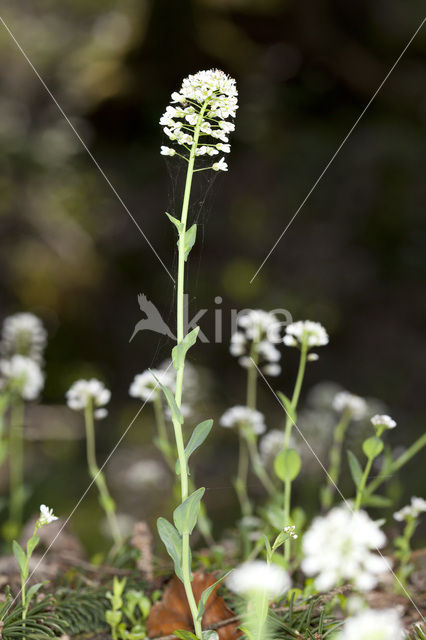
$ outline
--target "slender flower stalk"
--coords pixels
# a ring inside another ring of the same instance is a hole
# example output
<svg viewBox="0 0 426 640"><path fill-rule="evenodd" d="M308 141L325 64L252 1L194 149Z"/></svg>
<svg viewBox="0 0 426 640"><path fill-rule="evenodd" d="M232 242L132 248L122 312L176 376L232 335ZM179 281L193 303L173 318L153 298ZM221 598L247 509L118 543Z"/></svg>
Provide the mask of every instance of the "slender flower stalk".
<svg viewBox="0 0 426 640"><path fill-rule="evenodd" d="M12 402L10 413L10 424L9 447L10 456L9 473L9 489L10 493L9 512L9 521L7 525L7 529L8 537L13 538L18 534L22 524L24 500L24 444L23 435L24 403L20 397L15 396Z"/></svg>
<svg viewBox="0 0 426 640"><path fill-rule="evenodd" d="M414 568L410 561L412 552L411 547L411 540L419 523L419 519L421 514L426 512L426 500L418 497L412 497L410 504L404 507L394 514L394 519L399 522L404 522L404 527L403 534L395 539L394 543L396 550L395 554L399 561L399 566L396 574L395 583L395 587L396 591L405 595L406 593L407 580Z"/></svg>
<svg viewBox="0 0 426 640"><path fill-rule="evenodd" d="M95 449L95 438L94 417L93 400L89 399L85 408L86 447L87 458L89 473L92 479L95 483L98 489L100 498L100 503L105 512L113 539L114 543L117 548L122 545L122 538L116 515L115 503L109 492L104 475L97 465Z"/></svg>

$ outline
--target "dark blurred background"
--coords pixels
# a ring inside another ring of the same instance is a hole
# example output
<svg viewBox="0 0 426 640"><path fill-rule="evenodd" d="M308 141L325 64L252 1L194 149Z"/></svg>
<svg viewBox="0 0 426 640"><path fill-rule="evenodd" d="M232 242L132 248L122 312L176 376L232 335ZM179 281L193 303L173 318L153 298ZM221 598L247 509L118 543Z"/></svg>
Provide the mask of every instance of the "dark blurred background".
<svg viewBox="0 0 426 640"><path fill-rule="evenodd" d="M389 437L394 445L406 446L424 430L425 351L423 338L425 253L423 221L426 95L424 58L426 39L422 29L252 284L251 278L423 19L424 4L419 1L278 0L123 0L119 3L108 0L21 0L3 7L2 16L169 270L175 267L175 237L163 212L177 209L183 181L174 158L166 163L158 152L164 139L158 120L184 76L204 68L218 67L237 79L240 102L228 173L211 178L200 173L199 194L210 188L200 214L198 242L191 255L188 280L191 312L210 309L200 322L207 336L213 333L213 308L220 306L224 315L223 343L200 345L191 352L192 363L210 372L208 398L202 402L201 417L218 416L227 406L244 402L244 373L228 352L231 308L288 309L294 318L320 320L330 333L330 343L308 370L305 390L323 380L333 380L355 393L380 399L399 426ZM172 344L154 334L140 333L130 345L129 338L140 315L136 295L143 291L172 322L173 283L4 28L0 24L0 144L1 316L28 309L43 318L49 332L44 400L47 405L62 404L65 391L77 377L100 376L113 391L110 419L98 425L101 461L134 416L139 405L126 394L134 374L167 358ZM86 484L83 443L72 439L60 445L62 421L75 421L76 415L34 412L36 445L29 471L37 489L32 501L59 502L64 514ZM214 514L234 502L229 486L235 455L233 436L218 429L209 453L198 457L198 473L212 489L207 499ZM151 407L146 407L123 441L120 451L139 446L149 452L153 426ZM422 491L420 455L404 473L404 498ZM284 350L283 376L271 386L290 391L297 362L295 350ZM282 419L270 390L262 388L259 400L271 426L280 426ZM42 435L43 425L50 421L57 436ZM46 469L37 464L41 454L51 459ZM84 518L76 518L75 528L84 530ZM148 515L138 501L138 517Z"/></svg>

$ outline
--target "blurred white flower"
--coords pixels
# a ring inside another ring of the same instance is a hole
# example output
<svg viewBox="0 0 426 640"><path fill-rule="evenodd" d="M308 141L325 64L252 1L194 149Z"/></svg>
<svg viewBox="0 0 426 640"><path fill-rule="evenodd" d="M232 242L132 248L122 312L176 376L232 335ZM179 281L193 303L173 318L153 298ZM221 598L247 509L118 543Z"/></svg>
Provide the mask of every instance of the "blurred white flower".
<svg viewBox="0 0 426 640"><path fill-rule="evenodd" d="M158 487L164 484L167 474L165 467L160 462L155 459L144 459L136 462L124 471L124 480L130 489L137 490L137 491L148 486L154 486Z"/></svg>
<svg viewBox="0 0 426 640"><path fill-rule="evenodd" d="M342 629L337 636L337 640L402 640L406 637L402 627L398 613L393 609L386 610L370 610L364 611L352 617L347 618L344 623Z"/></svg>
<svg viewBox="0 0 426 640"><path fill-rule="evenodd" d="M320 323L307 320L292 323L286 327L286 334L283 339L284 344L288 346L299 346L306 340L308 348L327 345L329 341L328 335L324 327Z"/></svg>
<svg viewBox="0 0 426 640"><path fill-rule="evenodd" d="M291 586L291 580L287 572L280 567L274 564L269 564L259 560L244 563L232 571L226 580L227 587L232 591L240 595L248 596L252 593L267 593L269 600L274 600L289 590Z"/></svg>
<svg viewBox="0 0 426 640"><path fill-rule="evenodd" d="M261 439L259 445L259 451L261 459L264 465L268 467L272 465L277 454L283 449L284 443L284 429L272 429L266 433ZM289 443L289 447L293 449L297 449L294 437L291 434Z"/></svg>
<svg viewBox="0 0 426 640"><path fill-rule="evenodd" d="M226 428L240 427L244 428L245 427L251 428L256 435L259 435L265 432L266 428L264 417L262 413L244 406L237 405L227 410L220 419L220 425Z"/></svg>
<svg viewBox="0 0 426 640"><path fill-rule="evenodd" d="M348 581L353 583L356 588L362 591L367 591L374 588L378 580L378 575L389 570L389 562L384 558L371 552L384 546L386 542L386 537L377 524L371 520L366 512L362 511L352 512L345 506L338 506L329 511L326 516L315 518L309 529L304 535L302 545L304 557L301 565L305 574L309 576L315 576L315 584L318 590L325 591Z"/></svg>
<svg viewBox="0 0 426 640"><path fill-rule="evenodd" d="M340 413L349 412L353 420L360 420L365 417L367 410L367 403L362 397L355 395L347 391L342 391L337 393L333 400L332 405L333 409Z"/></svg>
<svg viewBox="0 0 426 640"><path fill-rule="evenodd" d="M176 153L177 152L173 149L166 146L161 146L161 155L172 156L174 156Z"/></svg>
<svg viewBox="0 0 426 640"><path fill-rule="evenodd" d="M168 105L160 120L164 132L169 139L183 147L182 152L189 151L188 147L194 143L194 135L198 126L203 137L195 151L196 156L211 155L217 154L219 149L226 153L230 152L228 133L234 130L234 126L227 118L235 117L238 106L237 101L237 92L234 80L219 70L209 69L189 76L183 80L180 90L172 93L171 100L173 104ZM227 165L222 157L219 162L213 164L212 168L216 171L227 171ZM162 150L168 147L162 147L161 154L166 155L173 155ZM206 142L206 136L212 136ZM221 143L214 143L219 139ZM191 135L186 132L190 131Z"/></svg>
<svg viewBox="0 0 426 640"><path fill-rule="evenodd" d="M158 382L173 391L175 384L174 370L171 366L168 370L160 369L155 369L147 370L140 374L137 374L130 386L129 391L129 395L136 398L139 398L144 401L154 402L155 398L155 390L161 391Z"/></svg>
<svg viewBox="0 0 426 640"><path fill-rule="evenodd" d="M28 357L20 355L14 355L8 360L0 360L0 375L3 380L3 384L8 384L11 389L16 392L25 400L34 400L38 397L44 386L44 376L38 363L32 359Z"/></svg>
<svg viewBox="0 0 426 640"><path fill-rule="evenodd" d="M418 497L411 497L411 503L393 514L394 520L401 521L413 518L418 518L420 514L426 512L426 500L422 498Z"/></svg>
<svg viewBox="0 0 426 640"><path fill-rule="evenodd" d="M376 427L390 429L394 428L397 424L396 421L389 416L387 415L376 415L371 418L371 423Z"/></svg>
<svg viewBox="0 0 426 640"><path fill-rule="evenodd" d="M82 379L74 382L66 394L67 403L69 407L74 410L82 410L86 408L89 402L93 402L94 414L95 418L104 418L107 414L107 410L103 408L110 401L111 395L110 390L106 388L103 382L93 378L89 380Z"/></svg>
<svg viewBox="0 0 426 640"><path fill-rule="evenodd" d="M53 513L53 509L50 508L43 504L41 505L40 506L40 515L38 521L39 526L43 526L49 524L58 519Z"/></svg>
<svg viewBox="0 0 426 640"><path fill-rule="evenodd" d="M43 354L47 340L47 333L42 322L38 317L31 313L18 313L5 318L3 324L1 342L1 353L5 358L9 358L14 355L23 355L33 360L39 364L43 363Z"/></svg>
<svg viewBox="0 0 426 640"><path fill-rule="evenodd" d="M231 355L239 358L239 364L245 368L250 368L253 364L250 355L257 359L258 366L265 375L276 376L280 374L281 368L278 363L281 358L281 354L275 345L281 341L280 332L281 324L275 314L259 309L254 310L247 310L238 314L237 319L237 330L231 335L230 351ZM253 353L253 347L256 353Z"/></svg>

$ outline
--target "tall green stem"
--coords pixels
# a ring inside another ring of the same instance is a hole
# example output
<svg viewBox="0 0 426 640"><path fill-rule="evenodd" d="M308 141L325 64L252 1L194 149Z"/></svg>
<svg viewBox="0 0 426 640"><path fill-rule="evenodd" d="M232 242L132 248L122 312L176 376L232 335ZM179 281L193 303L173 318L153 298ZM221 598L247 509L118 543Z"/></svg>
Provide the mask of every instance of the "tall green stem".
<svg viewBox="0 0 426 640"><path fill-rule="evenodd" d="M374 457L369 457L365 468L362 476L360 484L357 490L354 508L355 512L359 510L362 504L362 501L364 494L366 483L373 463Z"/></svg>
<svg viewBox="0 0 426 640"><path fill-rule="evenodd" d="M330 464L327 477L327 484L322 493L321 498L322 508L330 508L333 501L333 496L335 491L335 487L338 481L340 472L341 465L342 451L344 438L351 419L351 412L347 410L343 412L343 413L339 422L335 428L333 436L333 443L330 452Z"/></svg>
<svg viewBox="0 0 426 640"><path fill-rule="evenodd" d="M192 182L194 170L195 154L198 144L200 130L207 104L207 100L200 111L194 131L193 142L189 156L180 224L178 243L177 304L177 344L181 343L184 338L184 292L185 270L185 239ZM182 536L182 572L185 591L193 619L195 633L200 640L202 636L201 622L197 618L197 607L191 585L191 569L189 559L189 534L184 532ZM178 456L180 467L181 491L181 499L183 503L188 496L188 470L185 455L182 427L177 419L173 417L173 424ZM177 369L175 399L177 407L181 408L183 384L184 363Z"/></svg>
<svg viewBox="0 0 426 640"><path fill-rule="evenodd" d="M22 524L24 497L24 447L23 434L24 404L20 396L16 395L13 400L11 407L9 448L10 452L9 468L10 482L10 533L12 538L17 535Z"/></svg>
<svg viewBox="0 0 426 640"><path fill-rule="evenodd" d="M239 452L237 476L235 480L235 489L240 503L241 511L243 516L248 516L252 514L252 508L250 500L248 496L247 487L247 482L249 466L249 455L247 443L242 433L241 426L238 430L239 444Z"/></svg>
<svg viewBox="0 0 426 640"><path fill-rule="evenodd" d="M97 486L100 496L100 503L106 514L114 541L115 546L119 547L122 543L122 539L115 511L115 505L107 487L104 475L97 465L95 447L95 434L93 410L93 401L88 400L85 410L86 442L87 461L90 475Z"/></svg>
<svg viewBox="0 0 426 640"><path fill-rule="evenodd" d="M169 440L164 414L160 389L158 387L155 391L154 402L154 412L158 435L158 447L162 453L167 464L170 470L174 472L174 456L171 444Z"/></svg>

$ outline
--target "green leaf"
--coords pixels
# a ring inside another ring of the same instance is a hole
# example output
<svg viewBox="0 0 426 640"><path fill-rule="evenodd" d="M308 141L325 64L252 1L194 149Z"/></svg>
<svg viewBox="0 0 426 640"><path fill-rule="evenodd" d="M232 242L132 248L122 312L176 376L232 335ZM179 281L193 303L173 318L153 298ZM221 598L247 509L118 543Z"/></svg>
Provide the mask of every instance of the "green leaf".
<svg viewBox="0 0 426 640"><path fill-rule="evenodd" d="M184 420L181 412L177 405L174 397L171 391L160 382L150 370L155 379L162 390L166 398L168 404L171 410L172 418L182 424Z"/></svg>
<svg viewBox="0 0 426 640"><path fill-rule="evenodd" d="M26 555L24 551L17 541L13 540L13 551L14 555L19 567L21 575L25 580L28 576L28 572L27 559Z"/></svg>
<svg viewBox="0 0 426 640"><path fill-rule="evenodd" d="M183 577L181 569L182 559L182 540L180 535L173 525L164 518L160 517L157 521L157 527L159 535L169 555L172 559L174 563L175 573L183 583Z"/></svg>
<svg viewBox="0 0 426 640"><path fill-rule="evenodd" d="M283 482L292 481L296 478L299 473L301 466L301 459L299 453L293 449L289 449L280 452L276 457L274 461L274 469L276 474Z"/></svg>
<svg viewBox="0 0 426 640"><path fill-rule="evenodd" d="M165 213L169 219L175 226L179 234L181 233L183 226L181 222L177 219L167 212L165 212Z"/></svg>
<svg viewBox="0 0 426 640"><path fill-rule="evenodd" d="M202 631L202 640L219 640L219 636L217 632L214 630L205 630L207 631Z"/></svg>
<svg viewBox="0 0 426 640"><path fill-rule="evenodd" d="M369 496L363 496L363 505L373 507L383 507L383 508L391 506L392 502L390 499L383 496L377 495L373 495Z"/></svg>
<svg viewBox="0 0 426 640"><path fill-rule="evenodd" d="M291 401L285 394L280 391L277 391L277 394L286 412L294 424L295 422L296 424L296 413L293 408L292 405Z"/></svg>
<svg viewBox="0 0 426 640"><path fill-rule="evenodd" d="M374 458L378 456L382 451L384 446L383 441L379 438L374 436L365 440L363 444L363 451L367 458Z"/></svg>
<svg viewBox="0 0 426 640"><path fill-rule="evenodd" d="M195 344L198 334L200 328L201 327L197 326L183 338L183 340L176 345L172 350L172 359L174 368L177 370L183 367L187 351Z"/></svg>
<svg viewBox="0 0 426 640"><path fill-rule="evenodd" d="M191 534L196 524L200 508L200 503L206 489L202 487L193 492L185 501L174 510L173 516L175 525L180 535L187 533Z"/></svg>
<svg viewBox="0 0 426 640"><path fill-rule="evenodd" d="M268 562L271 560L273 553L269 540L265 534L263 534L263 538L265 545L267 558Z"/></svg>
<svg viewBox="0 0 426 640"><path fill-rule="evenodd" d="M352 452L353 451L348 450L347 452L349 465L352 478L357 488L360 486L362 479L363 472L361 467L356 457Z"/></svg>
<svg viewBox="0 0 426 640"><path fill-rule="evenodd" d="M200 423L196 426L186 447L185 448L185 457L187 464L191 455L195 450L201 446L208 436L210 432L213 425L213 420L209 419ZM175 470L178 475L180 474L180 465L179 460L177 460Z"/></svg>
<svg viewBox="0 0 426 640"><path fill-rule="evenodd" d="M195 243L197 230L197 225L193 224L185 233L184 246L184 260L187 261L190 252Z"/></svg>
<svg viewBox="0 0 426 640"><path fill-rule="evenodd" d="M176 630L174 631L173 632L174 636L182 640L198 640L197 636L193 633L189 631L185 630Z"/></svg>
<svg viewBox="0 0 426 640"><path fill-rule="evenodd" d="M34 550L37 546L40 540L40 539L37 535L33 535L27 542L27 553L28 559L32 554Z"/></svg>
<svg viewBox="0 0 426 640"><path fill-rule="evenodd" d="M47 580L33 585L28 589L26 600L28 607L31 603L31 601L34 596L40 589L43 585L48 584L49 580L48 582Z"/></svg>
<svg viewBox="0 0 426 640"><path fill-rule="evenodd" d="M232 572L229 571L220 578L213 584L203 591L198 606L197 620L201 620L203 616L208 599L211 594L217 586L219 584Z"/></svg>

